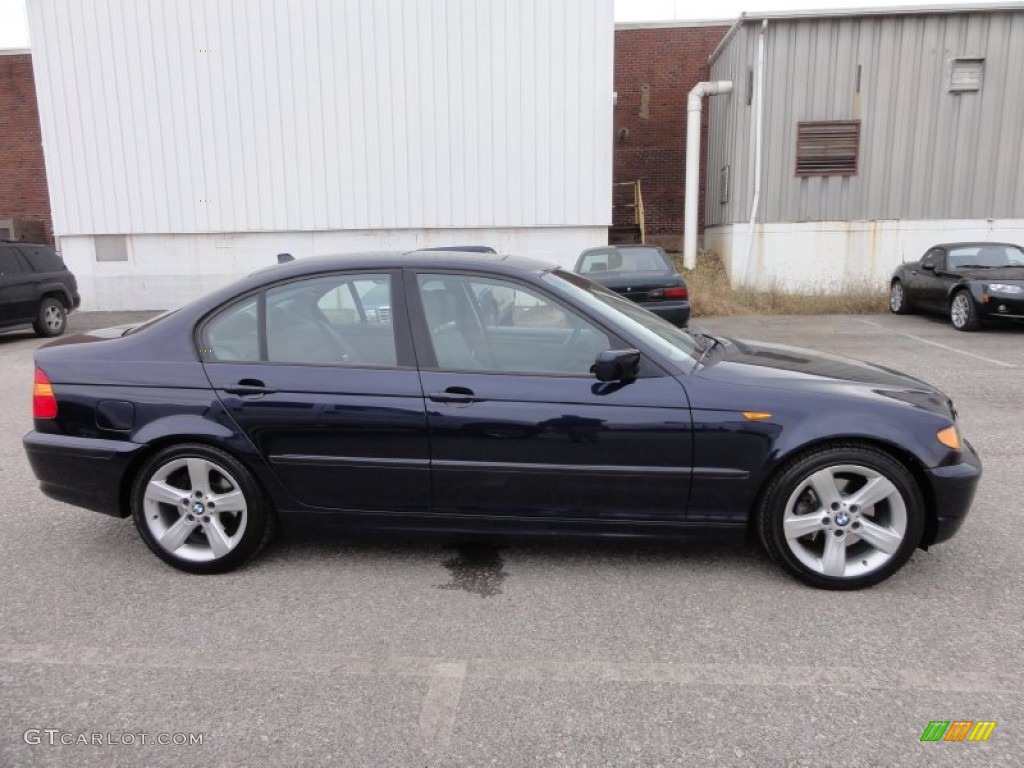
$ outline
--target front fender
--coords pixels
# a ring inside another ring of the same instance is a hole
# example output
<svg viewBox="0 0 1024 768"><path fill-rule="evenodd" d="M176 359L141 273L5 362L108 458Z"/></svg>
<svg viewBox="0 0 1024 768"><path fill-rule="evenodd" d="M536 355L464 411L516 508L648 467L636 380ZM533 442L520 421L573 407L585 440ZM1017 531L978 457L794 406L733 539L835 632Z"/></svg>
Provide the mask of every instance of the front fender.
<svg viewBox="0 0 1024 768"><path fill-rule="evenodd" d="M976 303L981 303L983 300L983 284L979 281L974 279L962 278L953 283L947 290L947 300L951 301L953 296L957 291L965 289L969 291L970 294Z"/></svg>
<svg viewBox="0 0 1024 768"><path fill-rule="evenodd" d="M45 283L39 288L41 296L56 294L59 295L66 309L70 310L74 308L73 298L67 289L62 283L56 282L52 283Z"/></svg>
<svg viewBox="0 0 1024 768"><path fill-rule="evenodd" d="M690 381L694 436L694 466L688 520L745 522L767 480L789 459L823 443L858 442L876 445L920 471L957 464L961 456L939 443L935 434L952 423L949 417L883 394L884 390L868 391L854 396L852 385L848 394L833 394L807 389L800 392L715 382L714 387L696 386ZM745 410L772 414L768 418L752 420L743 416Z"/></svg>

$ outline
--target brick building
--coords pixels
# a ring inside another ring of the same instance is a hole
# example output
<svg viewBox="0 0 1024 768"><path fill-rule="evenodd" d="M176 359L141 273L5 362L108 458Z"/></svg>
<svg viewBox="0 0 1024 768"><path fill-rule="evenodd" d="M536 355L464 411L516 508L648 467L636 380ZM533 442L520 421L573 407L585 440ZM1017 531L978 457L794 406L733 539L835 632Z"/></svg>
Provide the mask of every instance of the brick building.
<svg viewBox="0 0 1024 768"><path fill-rule="evenodd" d="M683 230L687 95L697 82L709 80L709 58L729 29L731 21L622 24L616 26L614 83L617 96L614 114L614 181L618 183L640 180L646 216L647 239L671 250L679 250ZM627 225L633 223L632 194L628 188L616 185L614 197L613 225ZM707 113L702 114L702 158L706 157L707 135ZM699 229L703 233L704 217L703 193L706 175L702 171Z"/></svg>
<svg viewBox="0 0 1024 768"><path fill-rule="evenodd" d="M15 220L20 222L27 239L41 239L52 245L53 231L31 55L28 51L0 51L0 236L11 234L8 222Z"/></svg>

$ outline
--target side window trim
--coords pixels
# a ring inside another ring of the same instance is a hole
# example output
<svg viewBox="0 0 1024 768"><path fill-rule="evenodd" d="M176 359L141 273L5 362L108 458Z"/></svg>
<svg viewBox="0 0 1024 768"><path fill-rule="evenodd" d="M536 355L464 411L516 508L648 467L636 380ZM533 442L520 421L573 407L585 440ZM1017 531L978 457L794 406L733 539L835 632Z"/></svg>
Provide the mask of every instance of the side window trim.
<svg viewBox="0 0 1024 768"><path fill-rule="evenodd" d="M257 299L257 337L259 356L259 362L264 363L268 362L269 358L267 335L266 329L267 311L266 307L267 287L258 292Z"/></svg>

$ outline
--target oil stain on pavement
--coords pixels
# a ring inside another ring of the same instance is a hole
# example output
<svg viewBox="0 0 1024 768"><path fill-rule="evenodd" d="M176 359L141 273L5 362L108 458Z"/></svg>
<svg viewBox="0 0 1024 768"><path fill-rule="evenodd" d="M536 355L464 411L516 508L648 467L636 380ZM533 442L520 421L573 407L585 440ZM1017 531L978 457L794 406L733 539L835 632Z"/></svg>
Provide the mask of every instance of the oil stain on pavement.
<svg viewBox="0 0 1024 768"><path fill-rule="evenodd" d="M457 555L441 563L451 572L451 579L448 584L436 585L436 589L449 590L460 590L483 597L491 597L502 593L501 585L508 575L503 569L504 564L497 546L478 543L455 544Z"/></svg>

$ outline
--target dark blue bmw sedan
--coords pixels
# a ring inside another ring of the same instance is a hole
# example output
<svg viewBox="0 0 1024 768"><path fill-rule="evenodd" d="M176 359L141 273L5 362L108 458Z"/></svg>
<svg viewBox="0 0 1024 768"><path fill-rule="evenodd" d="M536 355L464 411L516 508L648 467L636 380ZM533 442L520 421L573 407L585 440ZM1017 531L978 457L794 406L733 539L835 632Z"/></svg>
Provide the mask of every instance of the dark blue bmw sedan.
<svg viewBox="0 0 1024 768"><path fill-rule="evenodd" d="M897 571L915 550L952 537L966 516L981 472L979 459L958 431L954 406L940 391L916 379L876 366L795 348L720 338L684 331L580 276L531 260L476 253L417 252L303 259L272 267L142 325L64 337L35 353L34 426L23 442L43 492L58 500L119 517L131 516L143 540L164 562L193 573L224 572L252 558L280 527L311 520L356 528L665 537L704 534L756 535L776 561L808 585L848 590L875 584Z"/></svg>

